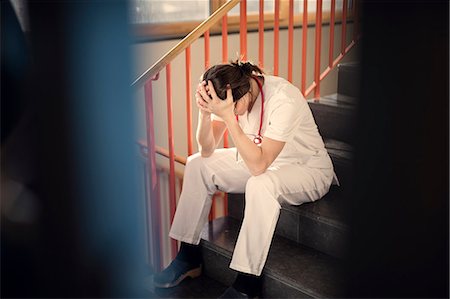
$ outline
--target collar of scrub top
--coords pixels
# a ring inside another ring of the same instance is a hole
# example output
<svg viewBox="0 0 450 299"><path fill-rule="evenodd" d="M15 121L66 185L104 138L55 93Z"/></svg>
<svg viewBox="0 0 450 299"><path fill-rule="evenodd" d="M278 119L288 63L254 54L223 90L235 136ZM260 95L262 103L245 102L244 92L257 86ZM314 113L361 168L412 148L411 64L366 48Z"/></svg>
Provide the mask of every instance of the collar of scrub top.
<svg viewBox="0 0 450 299"><path fill-rule="evenodd" d="M259 81L257 77L252 77L257 83L259 89L261 94L261 106L260 123L259 127L258 134L254 137L253 142L258 145L262 143L262 139L261 132L263 120L264 106L264 93L263 91L261 82ZM236 115L236 120L238 120L238 115Z"/></svg>

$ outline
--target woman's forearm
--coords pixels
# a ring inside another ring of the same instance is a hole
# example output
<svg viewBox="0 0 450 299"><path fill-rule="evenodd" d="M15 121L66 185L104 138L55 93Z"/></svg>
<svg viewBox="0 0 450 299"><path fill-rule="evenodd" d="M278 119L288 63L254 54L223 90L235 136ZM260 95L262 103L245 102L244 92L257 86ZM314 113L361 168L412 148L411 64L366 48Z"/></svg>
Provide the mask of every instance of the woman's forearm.
<svg viewBox="0 0 450 299"><path fill-rule="evenodd" d="M215 142L213 134L211 122L211 115L200 110L199 113L198 123L196 135L196 139L197 141L199 150L202 156L210 156L215 148Z"/></svg>
<svg viewBox="0 0 450 299"><path fill-rule="evenodd" d="M263 158L262 149L249 139L242 130L238 123L236 119L230 118L226 123L228 130L239 153L249 169L252 175L258 175L264 172L267 167Z"/></svg>

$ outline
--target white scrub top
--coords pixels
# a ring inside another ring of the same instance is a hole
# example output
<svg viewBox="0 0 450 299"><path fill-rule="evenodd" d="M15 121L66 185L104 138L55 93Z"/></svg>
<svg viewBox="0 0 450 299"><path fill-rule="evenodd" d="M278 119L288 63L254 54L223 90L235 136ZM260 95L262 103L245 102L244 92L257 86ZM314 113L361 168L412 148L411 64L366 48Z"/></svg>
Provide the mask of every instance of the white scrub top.
<svg viewBox="0 0 450 299"><path fill-rule="evenodd" d="M313 168L332 168L333 164L325 148L323 140L319 132L310 108L307 102L301 93L299 89L283 78L269 75L264 75L264 83L263 87L264 97L264 108L263 123L261 131L261 135L272 139L285 142L285 145L280 153L271 166L277 166L294 163L303 164ZM247 112L243 115L239 116L239 124L244 132L252 140L258 133L260 123L261 107L261 92L258 97L250 113ZM220 120L219 116L211 115L213 119ZM334 182L337 183L336 176Z"/></svg>

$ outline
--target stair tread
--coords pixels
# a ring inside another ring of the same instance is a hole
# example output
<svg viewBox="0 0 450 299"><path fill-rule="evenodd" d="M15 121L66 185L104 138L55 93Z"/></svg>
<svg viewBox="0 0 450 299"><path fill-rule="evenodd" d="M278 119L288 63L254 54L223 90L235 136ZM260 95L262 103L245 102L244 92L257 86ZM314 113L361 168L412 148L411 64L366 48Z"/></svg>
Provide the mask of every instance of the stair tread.
<svg viewBox="0 0 450 299"><path fill-rule="evenodd" d="M148 294L147 298L217 298L225 291L227 287L219 282L205 275L201 275L201 276L194 279L189 278L180 283L177 287L165 289L159 288L155 288L153 284L153 275L145 277L145 287Z"/></svg>
<svg viewBox="0 0 450 299"><path fill-rule="evenodd" d="M338 64L338 68L341 69L345 69L353 71L358 71L360 67L360 62L358 61L351 61L349 62L343 62Z"/></svg>
<svg viewBox="0 0 450 299"><path fill-rule="evenodd" d="M350 106L353 108L355 107L358 101L358 98L353 96L337 93L333 93L335 94L332 94L321 97L320 101L326 101L333 105L333 103L341 104Z"/></svg>
<svg viewBox="0 0 450 299"><path fill-rule="evenodd" d="M343 276L341 272L342 261L315 250L311 249L279 236L275 235L272 244L264 271L265 275L273 278L312 297L335 297L341 294L339 287L343 282L342 280ZM230 217L223 217L210 222L205 228L202 233L202 244L231 259L240 226L240 221L234 219Z"/></svg>
<svg viewBox="0 0 450 299"><path fill-rule="evenodd" d="M345 162L350 163L353 158L353 147L347 143L345 142L330 138L324 138L323 141L324 139L325 146L329 154L333 160L333 163L336 158L341 160L342 162L347 163Z"/></svg>
<svg viewBox="0 0 450 299"><path fill-rule="evenodd" d="M322 96L319 100L315 99L308 99L307 102L311 105L318 105L327 106L331 108L338 108L342 109L343 113L345 111L351 111L356 110L356 105L352 104L351 105L348 101L344 101L341 99L348 98L352 98L350 97L345 95L337 94L330 94L332 95ZM342 100L338 100L338 96L340 99Z"/></svg>

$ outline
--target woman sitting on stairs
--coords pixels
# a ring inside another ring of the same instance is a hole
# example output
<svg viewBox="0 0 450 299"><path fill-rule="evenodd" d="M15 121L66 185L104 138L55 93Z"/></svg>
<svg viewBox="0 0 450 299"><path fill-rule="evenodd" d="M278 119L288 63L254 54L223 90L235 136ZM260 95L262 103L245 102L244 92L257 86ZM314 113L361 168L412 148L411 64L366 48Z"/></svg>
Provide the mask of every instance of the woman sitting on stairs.
<svg viewBox="0 0 450 299"><path fill-rule="evenodd" d="M182 191L169 236L182 242L178 255L166 269L154 276L155 287L166 288L176 286L186 277L196 277L201 274L200 234L208 219L213 195L217 190L233 193L245 193L245 214L231 261L230 268L238 272L237 278L231 287L227 289L221 298L251 298L259 295L261 286L260 279L268 254L282 203L296 205L317 200L327 193L332 183L338 183L331 160L325 148L308 104L298 89L283 78L265 75L259 67L248 62L235 61L229 64L214 65L205 72L195 94L196 102L199 109L199 118L196 136L200 152L189 157L186 165ZM235 148L216 149L226 129L232 137Z"/></svg>

